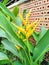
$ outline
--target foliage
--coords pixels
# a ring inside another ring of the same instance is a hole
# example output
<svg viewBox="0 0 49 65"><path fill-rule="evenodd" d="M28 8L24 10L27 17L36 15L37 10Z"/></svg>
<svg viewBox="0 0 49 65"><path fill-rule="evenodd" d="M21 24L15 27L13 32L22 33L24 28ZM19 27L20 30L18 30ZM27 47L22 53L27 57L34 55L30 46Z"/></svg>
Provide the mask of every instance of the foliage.
<svg viewBox="0 0 49 65"><path fill-rule="evenodd" d="M4 5L0 3L1 6L0 7L1 11L0 9L0 34L1 32L0 37L4 38L1 40L3 41L1 41L4 46L4 48L11 52L17 57L20 59L18 60L13 61L9 60L9 59L6 55L1 52L0 53L0 58L1 56L0 62L3 61L1 62L5 61L7 64L7 62L11 64L9 65L40 65L41 62L40 62L44 55L49 49L49 30L47 30L44 34L44 31L42 31L41 34L40 32L38 36L36 32L34 35L33 34L37 26L40 22L42 20L40 20L35 24L34 22L30 24L28 23L30 23L29 18L31 9L27 15L26 13L26 20L24 20L23 16L20 14L19 13L17 18L16 18L13 13L12 13L4 6L2 6ZM28 40L31 35L35 36L34 37L35 41L36 40L36 44L38 41L38 45L37 43L35 48L32 44L31 44L29 40ZM13 20L8 20L7 16L11 17L9 18ZM31 52L33 55L33 56L30 54ZM36 37L37 38L39 39L37 41Z"/></svg>
<svg viewBox="0 0 49 65"><path fill-rule="evenodd" d="M19 11L19 10L18 6L15 6L13 10L13 13L16 17L18 15Z"/></svg>
<svg viewBox="0 0 49 65"><path fill-rule="evenodd" d="M5 6L7 4L8 0L4 0L3 3Z"/></svg>
<svg viewBox="0 0 49 65"><path fill-rule="evenodd" d="M23 17L26 15L27 11L25 8L23 11L23 15L22 13Z"/></svg>

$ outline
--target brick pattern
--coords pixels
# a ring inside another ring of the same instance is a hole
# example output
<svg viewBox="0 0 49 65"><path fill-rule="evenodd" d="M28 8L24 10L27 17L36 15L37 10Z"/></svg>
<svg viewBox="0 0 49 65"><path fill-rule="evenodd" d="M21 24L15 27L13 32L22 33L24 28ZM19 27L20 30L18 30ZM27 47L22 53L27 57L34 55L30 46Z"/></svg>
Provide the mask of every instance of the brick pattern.
<svg viewBox="0 0 49 65"><path fill-rule="evenodd" d="M20 10L20 13L22 13L24 9L28 9L27 10L28 13L29 9L33 9L32 10L30 14L30 19L29 17L30 21L37 21L37 23L39 19L42 18L42 20L38 26L37 25L36 31L39 31L41 26L44 25L45 25L46 29L48 29L49 27L49 0L34 0L32 1L31 1L24 3L19 6Z"/></svg>

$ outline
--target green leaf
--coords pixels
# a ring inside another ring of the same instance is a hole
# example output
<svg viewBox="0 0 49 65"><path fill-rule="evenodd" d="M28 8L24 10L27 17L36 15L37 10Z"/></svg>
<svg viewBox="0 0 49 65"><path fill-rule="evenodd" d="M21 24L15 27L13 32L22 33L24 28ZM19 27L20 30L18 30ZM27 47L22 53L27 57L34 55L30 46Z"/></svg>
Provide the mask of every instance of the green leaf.
<svg viewBox="0 0 49 65"><path fill-rule="evenodd" d="M15 22L17 26L22 26L22 19L21 21L20 17L17 17Z"/></svg>
<svg viewBox="0 0 49 65"><path fill-rule="evenodd" d="M49 65L49 61L48 60L48 65Z"/></svg>
<svg viewBox="0 0 49 65"><path fill-rule="evenodd" d="M14 61L12 65L22 65L21 62L17 61Z"/></svg>
<svg viewBox="0 0 49 65"><path fill-rule="evenodd" d="M7 36L5 32L0 28L0 37L8 38L7 37Z"/></svg>
<svg viewBox="0 0 49 65"><path fill-rule="evenodd" d="M15 16L11 13L9 9L1 3L0 4L0 8L8 17L9 15L11 19L15 21Z"/></svg>
<svg viewBox="0 0 49 65"><path fill-rule="evenodd" d="M12 26L11 21L10 23L0 11L0 19L1 23L0 21L0 26L5 32L9 37L9 40L15 44L21 45L19 46L26 49L27 49L27 47L24 43L17 35L13 29L14 28L10 26Z"/></svg>
<svg viewBox="0 0 49 65"><path fill-rule="evenodd" d="M33 57L34 61L37 62L45 53L46 52L48 51L49 45L49 29L42 38L38 43L34 50Z"/></svg>
<svg viewBox="0 0 49 65"><path fill-rule="evenodd" d="M9 35L10 38L11 36L11 40L14 41L16 42L16 43L19 43L17 42L16 41L18 40L19 39L14 30L13 31L13 27L10 26L12 26L11 22L8 21L4 15L0 12L0 19L1 23L0 21L0 26L5 32L5 33ZM14 40L14 39L15 39L16 40Z"/></svg>
<svg viewBox="0 0 49 65"><path fill-rule="evenodd" d="M14 44L7 40L7 39L3 39L5 40L2 40L2 42L6 50L7 49L8 50L18 57L19 57L19 54Z"/></svg>
<svg viewBox="0 0 49 65"><path fill-rule="evenodd" d="M5 48L11 52L16 56L22 60L23 62L23 59L25 63L28 64L29 64L28 60L23 49L19 49L21 50L18 52L16 47L15 47L13 43L9 42L7 39L3 39L5 40L2 40L2 42Z"/></svg>
<svg viewBox="0 0 49 65"><path fill-rule="evenodd" d="M42 37L43 37L46 32L46 30L45 26L42 26L40 32L36 33L35 31L32 35L34 38L37 44L39 42Z"/></svg>
<svg viewBox="0 0 49 65"><path fill-rule="evenodd" d="M5 54L1 52L0 53L0 65L5 64L10 62L6 54Z"/></svg>
<svg viewBox="0 0 49 65"><path fill-rule="evenodd" d="M19 10L18 6L15 6L13 10L13 13L16 17L18 15L19 11Z"/></svg>
<svg viewBox="0 0 49 65"><path fill-rule="evenodd" d="M8 21L4 15L4 13L3 15L0 11L0 19L1 23L0 21L0 27L4 30L8 37L8 40L15 45L19 45L23 50L28 61L28 65L30 64L30 57L28 48L22 40L22 39L19 38L15 32L12 26L11 22Z"/></svg>
<svg viewBox="0 0 49 65"><path fill-rule="evenodd" d="M46 33L46 29L45 26L42 26L40 31L39 34L39 42L40 40L44 35Z"/></svg>
<svg viewBox="0 0 49 65"><path fill-rule="evenodd" d="M10 60L8 58L4 53L0 52L0 60Z"/></svg>
<svg viewBox="0 0 49 65"><path fill-rule="evenodd" d="M33 32L32 36L33 36L36 42L38 42L38 40L39 34L38 34L35 32Z"/></svg>
<svg viewBox="0 0 49 65"><path fill-rule="evenodd" d="M23 18L26 14L26 11L28 10L24 9L23 12Z"/></svg>
<svg viewBox="0 0 49 65"><path fill-rule="evenodd" d="M33 47L32 43L30 43L27 39L27 44L26 44L30 52L33 53L34 49L34 45Z"/></svg>
<svg viewBox="0 0 49 65"><path fill-rule="evenodd" d="M7 4L8 0L4 0L3 3L5 6Z"/></svg>

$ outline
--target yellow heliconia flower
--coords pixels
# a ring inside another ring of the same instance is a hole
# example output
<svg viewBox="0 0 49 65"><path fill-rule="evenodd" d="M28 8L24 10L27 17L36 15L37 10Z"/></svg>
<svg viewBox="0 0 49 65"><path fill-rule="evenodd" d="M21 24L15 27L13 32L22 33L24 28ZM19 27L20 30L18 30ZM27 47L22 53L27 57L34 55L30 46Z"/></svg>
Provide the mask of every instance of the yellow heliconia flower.
<svg viewBox="0 0 49 65"><path fill-rule="evenodd" d="M14 46L16 47L19 52L21 48L19 47L21 46L16 45Z"/></svg>
<svg viewBox="0 0 49 65"><path fill-rule="evenodd" d="M35 30L39 23L40 23L41 19L37 22L32 22L31 24L27 23L30 22L29 19L30 14L31 10L30 10L28 14L26 16L26 20L23 19L25 18L21 17L23 16L19 14L19 15L21 19L23 24L24 24L24 29L22 25L21 27L16 25L17 24L11 23L18 29L18 33L19 35L21 31L26 37L27 38L22 41L24 41L30 37ZM21 36L20 38L22 38Z"/></svg>
<svg viewBox="0 0 49 65"><path fill-rule="evenodd" d="M16 24L12 23L18 30L24 34L26 34L25 30L21 27L17 26Z"/></svg>
<svg viewBox="0 0 49 65"><path fill-rule="evenodd" d="M39 23L40 23L41 19L40 19L33 28L33 29L28 31L27 38L27 40L30 36L35 30Z"/></svg>

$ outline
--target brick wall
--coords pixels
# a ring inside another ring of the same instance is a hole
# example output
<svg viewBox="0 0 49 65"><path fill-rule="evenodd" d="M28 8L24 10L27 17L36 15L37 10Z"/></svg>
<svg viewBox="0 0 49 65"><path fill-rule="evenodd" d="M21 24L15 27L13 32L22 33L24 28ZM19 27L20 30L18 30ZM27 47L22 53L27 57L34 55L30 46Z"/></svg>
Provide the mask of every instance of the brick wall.
<svg viewBox="0 0 49 65"><path fill-rule="evenodd" d="M35 0L27 2L26 2L20 5L19 4L20 13L22 13L24 9L28 9L27 10L28 13L29 9L33 9L32 10L30 14L30 19L29 17L30 21L37 21L37 23L39 19L42 18L42 20L38 26L37 25L36 31L39 31L41 26L43 25L47 26L46 27L47 30L49 27L49 0Z"/></svg>

